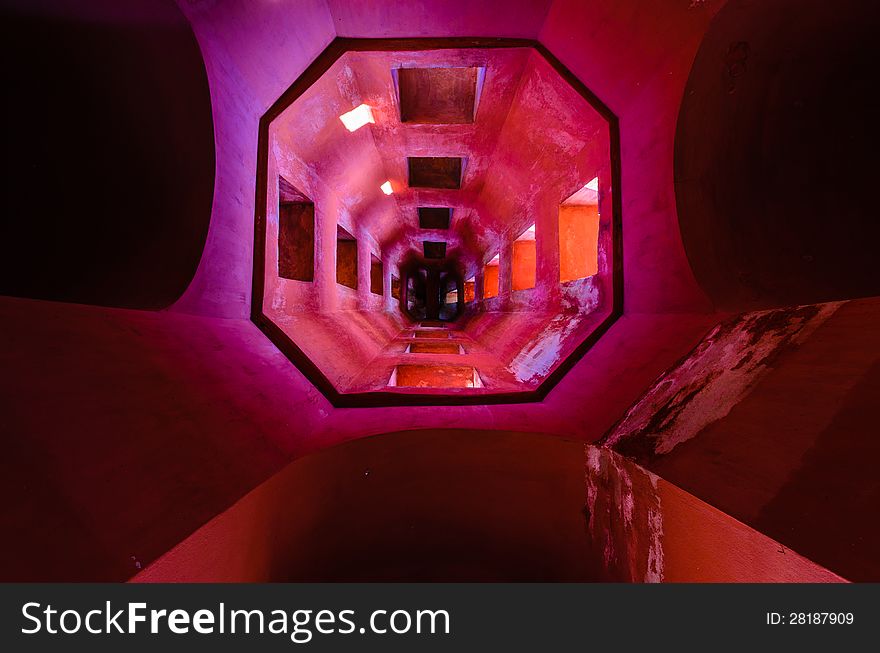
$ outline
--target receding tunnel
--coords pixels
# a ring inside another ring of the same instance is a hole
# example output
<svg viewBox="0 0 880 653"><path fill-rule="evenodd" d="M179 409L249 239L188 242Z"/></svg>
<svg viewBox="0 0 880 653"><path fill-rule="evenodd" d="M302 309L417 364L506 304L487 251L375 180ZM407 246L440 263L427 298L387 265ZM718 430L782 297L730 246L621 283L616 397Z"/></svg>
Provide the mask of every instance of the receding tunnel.
<svg viewBox="0 0 880 653"><path fill-rule="evenodd" d="M212 204L215 168L212 113L205 65L190 25L173 0L138 0L122 3L64 3L15 1L2 3L2 42L4 65L4 217L0 231L0 294L32 298L146 309L162 309L176 300L190 283L204 248Z"/></svg>
<svg viewBox="0 0 880 653"><path fill-rule="evenodd" d="M880 276L876 268L880 223L876 218L877 145L880 140L880 96L876 92L876 39L880 29L880 13L872 3L856 0L832 3L785 0L770 3L752 1L728 2L712 21L699 50L685 90L678 121L675 148L675 183L681 234L693 272L716 306L725 310L745 310L880 295Z"/></svg>
<svg viewBox="0 0 880 653"><path fill-rule="evenodd" d="M331 46L313 64L320 74L296 81L263 118L264 157L258 163L259 192L256 227L254 319L335 404L364 405L538 400L586 348L592 334L615 319L620 309L613 280L620 232L614 201L613 134L617 119L588 89L573 80L550 53L533 44L473 41L467 48L454 41L361 41ZM450 340L453 351L420 349L417 362L410 341L430 336ZM293 215L307 215L308 230L291 221ZM545 130L529 129L540 120Z"/></svg>

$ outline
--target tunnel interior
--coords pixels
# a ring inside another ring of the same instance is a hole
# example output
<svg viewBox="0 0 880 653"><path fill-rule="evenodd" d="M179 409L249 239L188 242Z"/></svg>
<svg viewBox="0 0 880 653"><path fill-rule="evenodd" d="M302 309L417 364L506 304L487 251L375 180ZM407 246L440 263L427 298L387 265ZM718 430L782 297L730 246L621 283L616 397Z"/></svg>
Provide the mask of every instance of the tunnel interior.
<svg viewBox="0 0 880 653"><path fill-rule="evenodd" d="M325 52L326 70L308 86L296 82L269 113L266 154L264 236L254 275L262 275L260 320L274 323L268 333L314 364L336 397L392 402L404 395L408 401L520 395L536 397L535 390L614 313L614 217L610 129L606 108L565 80L543 53L532 47L457 48L455 41L436 40L418 44L361 40L338 56ZM301 244L288 236L291 212L298 206L311 206ZM452 353L410 344L428 337L452 340ZM292 276L281 272L293 259L314 273ZM524 126L541 119L546 130L526 130ZM392 297L393 277L400 279L400 297ZM329 274L335 257L336 278ZM336 229L336 239L323 237Z"/></svg>

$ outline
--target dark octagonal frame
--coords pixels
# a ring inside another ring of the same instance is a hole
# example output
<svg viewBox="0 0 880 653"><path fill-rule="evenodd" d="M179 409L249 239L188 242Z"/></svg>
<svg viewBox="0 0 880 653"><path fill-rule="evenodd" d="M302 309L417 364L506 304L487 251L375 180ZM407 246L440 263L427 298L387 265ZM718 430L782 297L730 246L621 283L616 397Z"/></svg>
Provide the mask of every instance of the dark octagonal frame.
<svg viewBox="0 0 880 653"><path fill-rule="evenodd" d="M260 118L257 157L254 244L254 261L251 304L251 320L335 407L477 405L541 402L547 395L623 313L622 202L619 122L617 116L540 42L530 39L488 38L417 38L407 39L335 38ZM263 313L263 304L265 259L269 126L277 117L321 77L345 52L412 51L467 49L529 48L538 52L553 69L605 119L609 127L611 181L612 193L612 311L535 389L515 392L443 395L435 394L408 394L380 391L341 393L318 367L285 332Z"/></svg>

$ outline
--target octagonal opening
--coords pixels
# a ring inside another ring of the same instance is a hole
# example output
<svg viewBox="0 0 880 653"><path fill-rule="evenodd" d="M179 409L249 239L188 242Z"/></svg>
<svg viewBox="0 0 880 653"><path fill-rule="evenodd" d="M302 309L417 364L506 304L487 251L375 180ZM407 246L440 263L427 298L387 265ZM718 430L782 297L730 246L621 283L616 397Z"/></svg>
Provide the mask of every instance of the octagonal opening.
<svg viewBox="0 0 880 653"><path fill-rule="evenodd" d="M480 403L540 400L619 315L620 210L616 187L619 170L617 119L541 45L494 41L432 42L347 40L355 49L328 48L312 68L321 72L295 82L262 119L258 179L277 180L278 191L259 183L253 319L336 405ZM347 109L348 123L340 118L339 106ZM300 267L290 274L291 259Z"/></svg>

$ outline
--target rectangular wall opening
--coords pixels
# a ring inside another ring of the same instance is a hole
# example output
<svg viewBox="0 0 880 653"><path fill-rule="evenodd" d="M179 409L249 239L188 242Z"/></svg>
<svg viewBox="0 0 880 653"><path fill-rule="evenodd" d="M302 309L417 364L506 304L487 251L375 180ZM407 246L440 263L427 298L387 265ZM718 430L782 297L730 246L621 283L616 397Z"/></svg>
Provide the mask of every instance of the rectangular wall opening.
<svg viewBox="0 0 880 653"><path fill-rule="evenodd" d="M383 262L376 256L371 254L370 281L370 289L372 294L383 295L384 273Z"/></svg>
<svg viewBox="0 0 880 653"><path fill-rule="evenodd" d="M389 384L399 387L438 388L474 388L483 387L481 379L476 369L470 366L436 365L398 365L392 375Z"/></svg>
<svg viewBox="0 0 880 653"><path fill-rule="evenodd" d="M446 242L423 241L423 252L426 259L443 259L446 255Z"/></svg>
<svg viewBox="0 0 880 653"><path fill-rule="evenodd" d="M278 181L279 189L278 277L311 283L314 279L314 203L285 179L279 176Z"/></svg>
<svg viewBox="0 0 880 653"><path fill-rule="evenodd" d="M473 276L469 279L465 280L464 285L464 302L467 303L473 302L475 298L475 277Z"/></svg>
<svg viewBox="0 0 880 653"><path fill-rule="evenodd" d="M440 229L442 230L449 229L452 213L452 208L444 207L418 207L419 225L421 229Z"/></svg>
<svg viewBox="0 0 880 653"><path fill-rule="evenodd" d="M458 344L451 342L445 342L439 341L435 342L429 341L423 342L414 342L409 347L409 353L444 354L453 354L457 355L463 353L462 349Z"/></svg>
<svg viewBox="0 0 880 653"><path fill-rule="evenodd" d="M480 87L484 76L478 67L434 67L430 68L400 68L393 71L397 84L402 123L437 124L462 124L474 122L480 91Z"/></svg>
<svg viewBox="0 0 880 653"><path fill-rule="evenodd" d="M337 283L352 289L357 289L358 285L358 266L357 243L356 239L346 230L341 225L337 225L337 244L336 277Z"/></svg>
<svg viewBox="0 0 880 653"><path fill-rule="evenodd" d="M599 233L598 178L594 178L560 205L559 220L560 281L565 282L592 276L598 272L598 239Z"/></svg>
<svg viewBox="0 0 880 653"><path fill-rule="evenodd" d="M535 225L532 224L520 234L513 244L512 279L512 290L520 290L534 288L536 283L536 250Z"/></svg>
<svg viewBox="0 0 880 653"><path fill-rule="evenodd" d="M449 339L450 335L448 331L441 329L436 330L416 330L414 333L414 338L418 339L441 340L445 340Z"/></svg>
<svg viewBox="0 0 880 653"><path fill-rule="evenodd" d="M400 300L401 284L400 279L396 276L392 275L391 282L391 294L394 299Z"/></svg>
<svg viewBox="0 0 880 653"><path fill-rule="evenodd" d="M408 157L408 164L409 186L415 188L454 189L460 189L462 177L463 163L461 157Z"/></svg>
<svg viewBox="0 0 880 653"><path fill-rule="evenodd" d="M441 300L440 313L439 317L444 320L449 320L454 319L458 311L459 293L456 279L447 276L442 278L441 283Z"/></svg>
<svg viewBox="0 0 880 653"><path fill-rule="evenodd" d="M497 253L494 258L489 261L484 268L484 298L489 298L498 296L499 292L499 279L500 257Z"/></svg>

